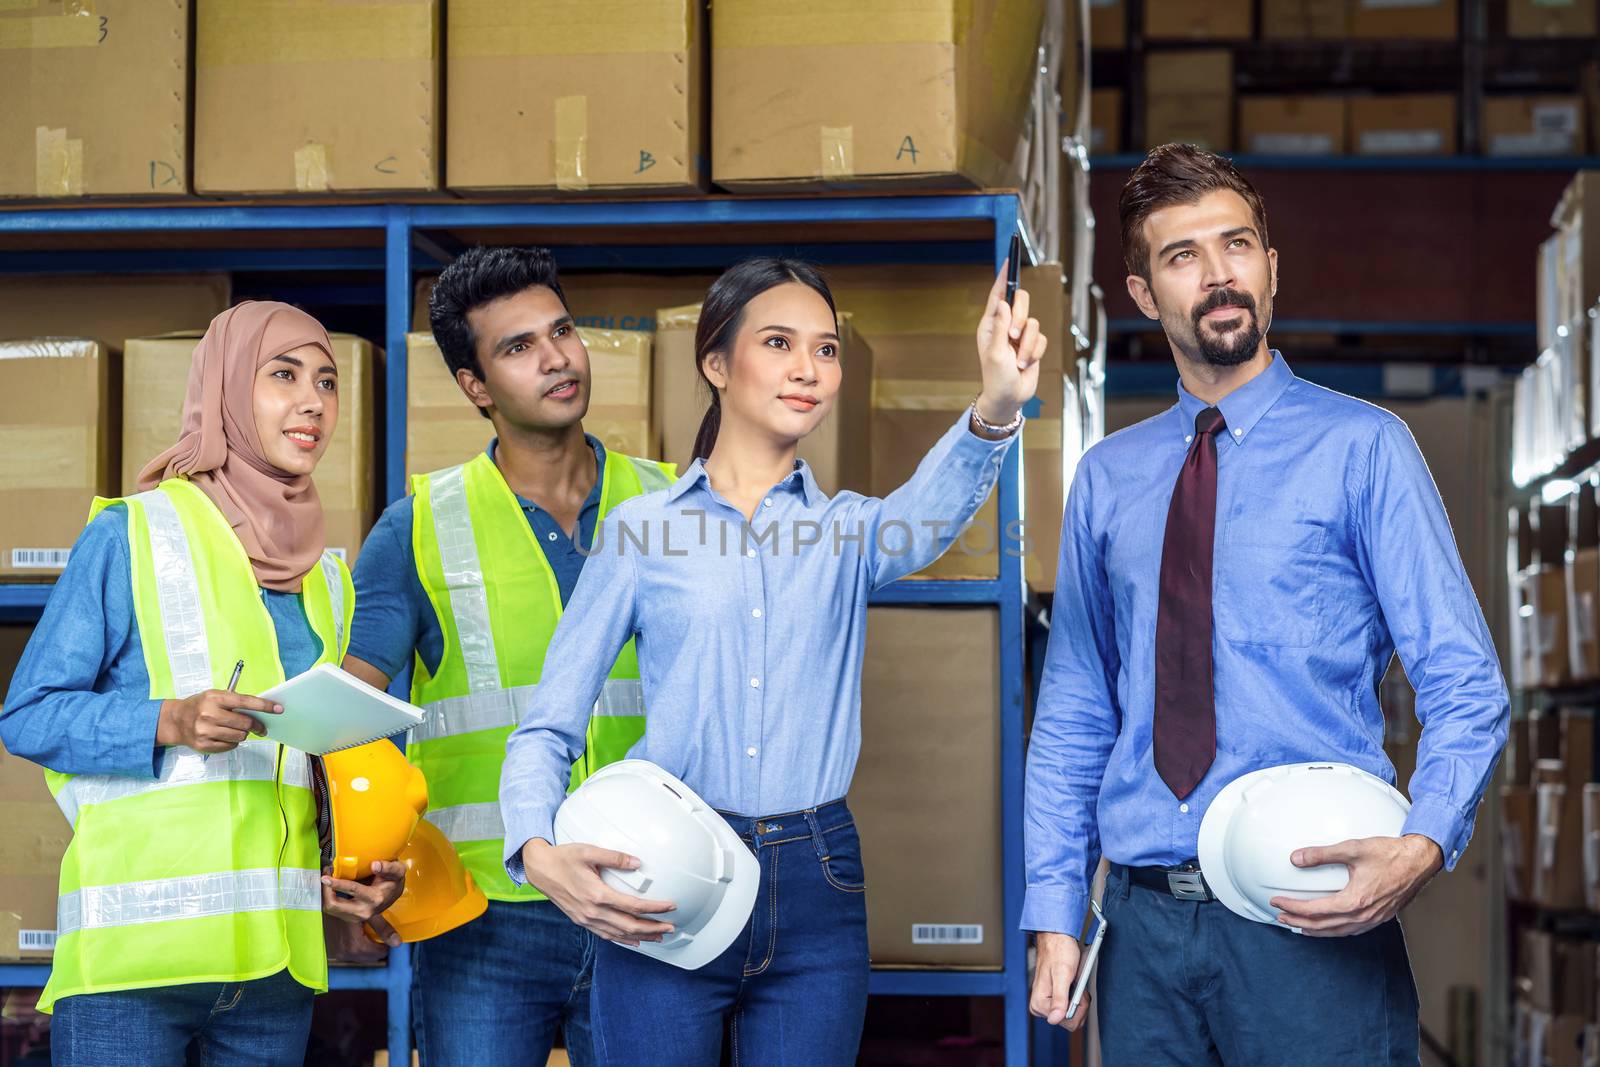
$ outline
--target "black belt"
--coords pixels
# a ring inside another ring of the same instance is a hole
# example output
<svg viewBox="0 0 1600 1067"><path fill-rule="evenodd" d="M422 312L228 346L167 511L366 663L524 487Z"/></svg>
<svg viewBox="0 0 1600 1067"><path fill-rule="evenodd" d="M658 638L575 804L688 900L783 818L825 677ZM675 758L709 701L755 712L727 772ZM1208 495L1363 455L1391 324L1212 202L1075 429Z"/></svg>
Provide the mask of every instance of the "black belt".
<svg viewBox="0 0 1600 1067"><path fill-rule="evenodd" d="M1211 902L1217 899L1206 882L1197 864L1192 862L1171 867L1135 867L1118 864L1112 864L1113 873L1121 873L1131 884L1169 895L1180 900L1200 902Z"/></svg>

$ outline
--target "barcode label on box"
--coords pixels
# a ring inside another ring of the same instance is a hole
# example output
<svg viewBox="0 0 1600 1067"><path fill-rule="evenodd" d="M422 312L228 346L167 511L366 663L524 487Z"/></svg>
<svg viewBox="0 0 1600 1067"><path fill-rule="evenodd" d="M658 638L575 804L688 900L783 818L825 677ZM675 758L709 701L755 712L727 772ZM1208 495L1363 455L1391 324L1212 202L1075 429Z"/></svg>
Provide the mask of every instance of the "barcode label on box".
<svg viewBox="0 0 1600 1067"><path fill-rule="evenodd" d="M1332 135L1325 133L1294 132L1255 133L1251 139L1251 150L1258 154L1285 155L1332 155L1335 147Z"/></svg>
<svg viewBox="0 0 1600 1067"><path fill-rule="evenodd" d="M56 945L57 935L55 930L35 930L25 929L19 931L18 940L18 951L53 951Z"/></svg>
<svg viewBox="0 0 1600 1067"><path fill-rule="evenodd" d="M1415 130L1391 129L1363 131L1360 138L1360 151L1365 154L1403 154L1441 151L1444 144L1444 134L1437 129L1421 129Z"/></svg>
<svg viewBox="0 0 1600 1067"><path fill-rule="evenodd" d="M10 564L11 568L46 568L59 570L65 568L70 554L70 548L17 548L12 550Z"/></svg>
<svg viewBox="0 0 1600 1067"><path fill-rule="evenodd" d="M969 945L982 944L984 939L982 924L912 924L912 944Z"/></svg>

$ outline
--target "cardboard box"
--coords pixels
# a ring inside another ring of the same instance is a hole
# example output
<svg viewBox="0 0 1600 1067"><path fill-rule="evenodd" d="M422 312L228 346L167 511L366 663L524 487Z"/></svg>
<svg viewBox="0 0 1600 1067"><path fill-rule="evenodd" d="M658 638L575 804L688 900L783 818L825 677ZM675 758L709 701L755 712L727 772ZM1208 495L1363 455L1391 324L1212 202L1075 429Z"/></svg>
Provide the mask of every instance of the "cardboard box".
<svg viewBox="0 0 1600 1067"><path fill-rule="evenodd" d="M1522 948L1529 986L1528 999L1533 1009L1553 1015L1576 1015L1580 1021L1592 1011L1595 989L1594 958L1586 943L1576 938L1564 937L1533 928L1522 930Z"/></svg>
<svg viewBox="0 0 1600 1067"><path fill-rule="evenodd" d="M867 494L871 492L871 410L872 350L854 327L849 313L841 310L839 327L842 382L832 411L816 429L799 443L798 457L806 460L823 491L831 495L847 490ZM660 433L659 455L685 471L693 459L693 445L709 402L709 390L696 369L694 341L701 305L658 310L655 340L655 372L652 396Z"/></svg>
<svg viewBox="0 0 1600 1067"><path fill-rule="evenodd" d="M94 3L30 2L0 4L0 68L6 72L7 100L0 112L0 198L58 198L96 195L156 197L179 196L188 193L188 3L149 4L144 0L98 0Z"/></svg>
<svg viewBox="0 0 1600 1067"><path fill-rule="evenodd" d="M491 424L461 392L430 332L414 332L407 334L407 475L426 473L463 463L485 448L494 432ZM583 329L578 331L589 353L591 390L589 408L583 420L584 430L598 438L606 448L644 458L654 458L658 436L651 408L652 335L644 332Z"/></svg>
<svg viewBox="0 0 1600 1067"><path fill-rule="evenodd" d="M499 0L451 0L446 9L446 175L450 188L469 191L701 191L705 186L705 48L702 6L697 0L625 0L598 4L569 0L537 4L509 4Z"/></svg>
<svg viewBox="0 0 1600 1067"><path fill-rule="evenodd" d="M843 267L830 272L838 306L851 309L855 325L873 348L872 495L884 496L905 482L929 449L970 404L982 384L972 337L993 280L982 267L929 267L896 269ZM966 533L939 559L915 576L921 578L996 578L999 552L1002 544L1017 552L1022 548L999 527L996 497L993 493L975 515ZM1023 269L1022 288L1041 295L1061 288L1062 267L1058 264ZM1040 383L1062 381L1064 347L1053 337L1041 366ZM1035 447L1051 448L1052 428L1045 426ZM1045 306L1051 321L1060 313ZM1041 458L1041 470L1054 461ZM1024 493L1047 491L1040 485Z"/></svg>
<svg viewBox="0 0 1600 1067"><path fill-rule="evenodd" d="M1588 547L1570 553L1565 571L1568 626L1569 678L1576 682L1585 682L1600 678L1600 642L1597 638L1600 603L1600 548Z"/></svg>
<svg viewBox="0 0 1600 1067"><path fill-rule="evenodd" d="M653 332L657 329L655 315L659 308L683 306L701 302L717 277L715 273L649 274L609 272L570 272L560 278L568 306L579 328ZM413 302L412 329L420 331L431 330L427 306L436 278L426 276L417 282Z"/></svg>
<svg viewBox="0 0 1600 1067"><path fill-rule="evenodd" d="M1551 220L1559 234L1556 270L1558 323L1566 323L1585 315L1600 299L1600 224L1585 225L1585 204L1595 214L1600 215L1600 170L1579 171L1566 187Z"/></svg>
<svg viewBox="0 0 1600 1067"><path fill-rule="evenodd" d="M870 951L874 966L997 969L1003 964L1004 920L1001 889L999 746L999 663L991 651L998 647L998 615L989 608L872 607L869 616L862 680L861 751L849 797L859 828L866 871ZM943 857L937 864L923 862L932 854Z"/></svg>
<svg viewBox="0 0 1600 1067"><path fill-rule="evenodd" d="M1586 1024L1584 1016L1575 1014L1565 1014L1552 1017L1549 1023L1545 1044L1545 1063L1550 1067L1584 1067L1584 1056L1583 1043Z"/></svg>
<svg viewBox="0 0 1600 1067"><path fill-rule="evenodd" d="M335 363L340 373L340 407L338 424L313 477L324 509L326 546L352 564L376 514L374 407L379 402L373 344L350 334L330 333ZM128 340L124 353L124 387L122 393L122 483L125 492L135 492L139 472L152 458L174 443L181 434L181 413L192 354L201 332L184 332Z"/></svg>
<svg viewBox="0 0 1600 1067"><path fill-rule="evenodd" d="M69 553L85 523L94 495L114 495L117 478L118 415L115 400L119 382L114 358L98 341L49 338L0 342L0 425L13 442L6 450L28 461L10 464L0 480L0 576L10 579L52 580L64 569Z"/></svg>
<svg viewBox="0 0 1600 1067"><path fill-rule="evenodd" d="M1486 96L1483 101L1483 153L1492 156L1561 156L1581 154L1584 142L1583 109L1581 97L1574 95L1542 94L1529 96Z"/></svg>
<svg viewBox="0 0 1600 1067"><path fill-rule="evenodd" d="M1146 0L1144 7L1144 35L1147 40L1246 40L1252 36L1252 5L1250 0L1222 0L1200 5L1190 0Z"/></svg>
<svg viewBox="0 0 1600 1067"><path fill-rule="evenodd" d="M0 276L0 338L35 337L84 337L97 341L108 350L120 352L126 339L184 330L204 330L213 317L231 305L231 280L228 274L152 275L65 275L30 277L15 275Z"/></svg>
<svg viewBox="0 0 1600 1067"><path fill-rule="evenodd" d="M1295 39L1314 39L1332 40L1347 38L1350 32L1350 0L1262 0L1260 36L1265 40Z"/></svg>
<svg viewBox="0 0 1600 1067"><path fill-rule="evenodd" d="M1563 237L1558 232L1540 243L1536 264L1537 346L1540 352L1554 346L1556 325L1561 322L1560 313L1559 266L1563 243Z"/></svg>
<svg viewBox="0 0 1600 1067"><path fill-rule="evenodd" d="M1557 909L1578 909L1584 907L1582 819L1580 791L1569 788L1565 780L1539 782L1534 786L1536 831L1533 871L1533 898L1540 906ZM1558 762L1540 760L1541 764Z"/></svg>
<svg viewBox="0 0 1600 1067"><path fill-rule="evenodd" d="M1120 89L1094 89L1090 96L1090 131L1088 145L1091 155L1107 155L1120 152L1122 148L1122 119L1123 95Z"/></svg>
<svg viewBox="0 0 1600 1067"><path fill-rule="evenodd" d="M1507 739L1502 760L1504 771L1503 781L1507 785L1520 786L1530 784L1533 758L1530 745L1529 719L1525 716L1511 718L1508 723Z"/></svg>
<svg viewBox="0 0 1600 1067"><path fill-rule="evenodd" d="M1233 58L1231 52L1223 50L1150 52L1146 61L1146 147L1153 147L1172 142L1194 143L1214 151L1227 151L1232 147L1233 95Z"/></svg>
<svg viewBox="0 0 1600 1067"><path fill-rule="evenodd" d="M1590 911L1600 912L1600 783L1584 783L1582 793L1582 827L1585 906Z"/></svg>
<svg viewBox="0 0 1600 1067"><path fill-rule="evenodd" d="M1357 39L1423 39L1454 40L1458 35L1458 0L1354 0L1350 24L1350 36Z"/></svg>
<svg viewBox="0 0 1600 1067"><path fill-rule="evenodd" d="M1031 590L1054 593L1066 489L1065 466L1068 421L1081 419L1077 408L1075 387L1071 388L1072 405L1068 406L1069 379L1061 365L1053 362L1048 372L1042 368L1036 395L1040 405L1038 414L1027 421L1022 432L1024 526L1021 531L1025 578ZM1048 264L1027 270L1022 286L1030 293L1030 316L1038 319L1051 346L1066 345L1069 313L1067 279L1059 264ZM1017 550L1009 539L1002 550Z"/></svg>
<svg viewBox="0 0 1600 1067"><path fill-rule="evenodd" d="M712 152L714 181L729 188L812 190L841 186L1020 187L1019 160L1034 83L1043 1L935 0L912 8L881 11L857 4L790 4L767 0L720 0L712 9Z"/></svg>
<svg viewBox="0 0 1600 1067"><path fill-rule="evenodd" d="M1347 149L1348 104L1345 98L1334 96L1300 95L1296 96L1247 96L1239 99L1239 143L1243 152L1267 155L1326 156L1343 154Z"/></svg>
<svg viewBox="0 0 1600 1067"><path fill-rule="evenodd" d="M1546 687L1556 687L1570 683L1566 582L1565 566L1542 566L1536 570L1537 597L1534 603L1536 654L1538 663L1537 684Z"/></svg>
<svg viewBox="0 0 1600 1067"><path fill-rule="evenodd" d="M0 745L0 810L5 812L4 828L0 828L0 960L48 960L55 942L59 865L71 836L71 829L49 791L41 767L8 753ZM9 689L11 677L33 631L32 626L0 625L0 692Z"/></svg>
<svg viewBox="0 0 1600 1067"><path fill-rule="evenodd" d="M1597 24L1595 0L1509 0L1507 12L1507 35L1516 38L1564 37L1593 38L1600 29Z"/></svg>
<svg viewBox="0 0 1600 1067"><path fill-rule="evenodd" d="M1091 45L1095 49L1123 49L1126 45L1126 27L1127 15L1123 0L1088 0L1088 7Z"/></svg>
<svg viewBox="0 0 1600 1067"><path fill-rule="evenodd" d="M342 0L232 0L198 4L196 23L194 190L208 195L430 191L439 187L439 0L374 0L353 4Z"/></svg>
<svg viewBox="0 0 1600 1067"><path fill-rule="evenodd" d="M1502 855L1506 893L1509 900L1527 903L1533 902L1533 863L1537 831L1535 791L1531 786L1502 786L1500 792L1501 811Z"/></svg>
<svg viewBox="0 0 1600 1067"><path fill-rule="evenodd" d="M1412 94L1408 95L1358 96L1350 99L1351 148L1358 155L1453 155L1457 148L1456 98L1449 94Z"/></svg>

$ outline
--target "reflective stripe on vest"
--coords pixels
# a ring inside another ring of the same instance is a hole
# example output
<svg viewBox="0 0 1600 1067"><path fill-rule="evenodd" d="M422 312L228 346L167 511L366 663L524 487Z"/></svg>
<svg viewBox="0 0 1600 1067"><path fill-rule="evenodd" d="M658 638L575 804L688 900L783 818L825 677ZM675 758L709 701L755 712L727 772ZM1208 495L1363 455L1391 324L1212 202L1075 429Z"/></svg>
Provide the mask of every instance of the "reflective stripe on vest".
<svg viewBox="0 0 1600 1067"><path fill-rule="evenodd" d="M137 498L144 507L148 525L152 567L157 578L161 620L177 698L183 698L211 688L212 673L200 595L187 536L173 500L164 492L158 489L139 494Z"/></svg>
<svg viewBox="0 0 1600 1067"><path fill-rule="evenodd" d="M427 815L428 821L436 826L454 843L504 839L504 829L500 806L496 801L474 804L465 804L439 809L430 809Z"/></svg>
<svg viewBox="0 0 1600 1067"><path fill-rule="evenodd" d="M459 651L466 672L469 692L479 693L500 688L500 677L482 568L477 550L466 493L464 464L430 478L435 535L444 570L451 609L457 621Z"/></svg>
<svg viewBox="0 0 1600 1067"><path fill-rule="evenodd" d="M413 744L490 729L516 726L536 685L526 685L441 699L428 704L425 721L408 732L408 743ZM644 714L642 683L637 679L608 678L591 712L598 716L639 716Z"/></svg>
<svg viewBox="0 0 1600 1067"><path fill-rule="evenodd" d="M119 775L84 775L70 778L56 795L56 801L70 824L76 826L80 810L87 806L165 789L218 781L273 781L277 776L278 744L253 738L226 752L205 754L180 746L171 746L166 751L160 775L154 781ZM285 786L310 789L309 764L303 753L285 750L282 781Z"/></svg>
<svg viewBox="0 0 1600 1067"><path fill-rule="evenodd" d="M321 911L320 871L316 870L267 868L89 887L59 897L57 915L57 937L84 930L258 911L292 910Z"/></svg>

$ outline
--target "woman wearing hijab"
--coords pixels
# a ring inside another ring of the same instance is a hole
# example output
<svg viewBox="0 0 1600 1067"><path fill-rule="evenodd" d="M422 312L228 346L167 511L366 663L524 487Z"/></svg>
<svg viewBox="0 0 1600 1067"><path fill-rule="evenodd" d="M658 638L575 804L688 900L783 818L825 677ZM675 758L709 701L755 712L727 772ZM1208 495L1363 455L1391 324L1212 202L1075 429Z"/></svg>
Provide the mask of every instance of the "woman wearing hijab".
<svg viewBox="0 0 1600 1067"><path fill-rule="evenodd" d="M143 468L136 495L96 503L16 671L0 722L0 736L11 753L40 763L74 834L62 862L54 967L39 1008L54 1012L52 1047L54 1063L181 1064L192 1045L204 1064L300 1064L304 1059L314 992L327 989L325 938L353 947L366 921L398 943L378 913L399 895L404 871L400 864L375 864L372 885L323 877L308 756L266 740L261 719L282 709L252 694L343 654L354 595L344 563L324 550L324 518L311 476L338 422L338 375L327 334L317 320L283 303L245 302L218 315L196 347L189 374L181 439Z"/></svg>

